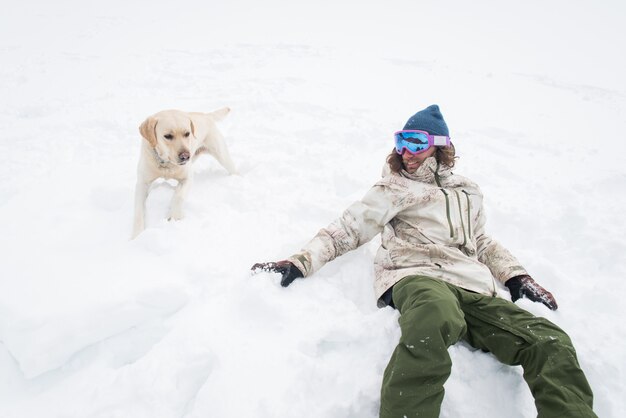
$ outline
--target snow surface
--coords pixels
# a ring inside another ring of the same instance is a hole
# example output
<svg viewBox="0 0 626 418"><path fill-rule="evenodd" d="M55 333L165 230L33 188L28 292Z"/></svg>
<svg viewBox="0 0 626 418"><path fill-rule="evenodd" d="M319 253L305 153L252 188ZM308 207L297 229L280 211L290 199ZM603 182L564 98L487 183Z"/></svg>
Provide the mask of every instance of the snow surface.
<svg viewBox="0 0 626 418"><path fill-rule="evenodd" d="M621 417L626 408L625 269L626 147L625 6L619 1L481 1L292 2L110 1L99 4L74 0L24 1L4 5L0 19L0 258L0 417L247 417L376 418L382 372L399 336L396 311L375 308L372 262L378 239L327 265L314 277L281 289L276 275L248 273L252 263L282 259L295 251L353 201L361 197L379 177L392 135L412 113L435 102L441 106L461 158L455 171L476 180L485 191L489 232L506 245L559 301L557 313L523 299L519 305L562 326L571 336L595 394L595 409L600 417ZM185 204L186 218L178 222L165 221L173 186L165 181L154 187L147 203L147 231L130 241L135 170L141 141L137 128L147 115L169 108L207 112L226 105L234 109L221 126L241 175L231 177L209 156L197 160L195 183ZM519 368L501 365L490 355L461 344L449 348L454 363L442 411L444 417L532 417L537 413Z"/></svg>

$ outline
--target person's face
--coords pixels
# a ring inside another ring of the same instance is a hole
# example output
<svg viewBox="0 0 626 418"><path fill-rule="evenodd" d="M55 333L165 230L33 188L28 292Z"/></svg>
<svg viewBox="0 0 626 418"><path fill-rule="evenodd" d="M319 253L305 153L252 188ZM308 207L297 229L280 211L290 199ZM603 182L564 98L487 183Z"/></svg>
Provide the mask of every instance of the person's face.
<svg viewBox="0 0 626 418"><path fill-rule="evenodd" d="M437 147L431 146L428 150L422 153L416 154L412 154L405 149L403 151L402 155L401 155L404 167L407 172L412 174L416 171L426 158L433 156Z"/></svg>

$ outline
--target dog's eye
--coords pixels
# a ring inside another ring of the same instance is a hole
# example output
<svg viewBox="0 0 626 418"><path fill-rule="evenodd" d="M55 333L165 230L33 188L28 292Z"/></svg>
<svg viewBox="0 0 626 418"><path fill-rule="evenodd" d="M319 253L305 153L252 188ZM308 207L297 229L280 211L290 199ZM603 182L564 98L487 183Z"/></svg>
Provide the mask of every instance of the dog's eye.
<svg viewBox="0 0 626 418"><path fill-rule="evenodd" d="M169 134L165 134L164 136L166 139L171 140L173 139L173 135Z"/></svg>
<svg viewBox="0 0 626 418"><path fill-rule="evenodd" d="M191 132L185 132L184 136L187 137L189 137L190 133Z"/></svg>

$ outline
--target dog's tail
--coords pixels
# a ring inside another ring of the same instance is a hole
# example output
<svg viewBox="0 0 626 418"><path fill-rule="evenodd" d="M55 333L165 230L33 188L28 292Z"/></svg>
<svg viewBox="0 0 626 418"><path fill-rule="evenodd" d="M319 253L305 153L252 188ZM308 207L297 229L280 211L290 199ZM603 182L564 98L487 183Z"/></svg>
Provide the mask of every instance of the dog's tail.
<svg viewBox="0 0 626 418"><path fill-rule="evenodd" d="M231 111L230 107L226 107L219 109L209 113L214 120L216 121L220 121L224 119L230 112Z"/></svg>

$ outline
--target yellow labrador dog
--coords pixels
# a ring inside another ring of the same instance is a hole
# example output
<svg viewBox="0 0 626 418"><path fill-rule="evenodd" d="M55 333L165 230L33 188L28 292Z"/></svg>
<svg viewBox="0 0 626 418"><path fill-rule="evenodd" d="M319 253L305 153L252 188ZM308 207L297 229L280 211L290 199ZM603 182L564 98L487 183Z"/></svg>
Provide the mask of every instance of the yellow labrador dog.
<svg viewBox="0 0 626 418"><path fill-rule="evenodd" d="M161 111L149 117L140 125L139 130L143 138L139 163L135 195L135 208L132 238L134 238L145 229L145 204L151 183L159 178L174 179L178 181L172 200L168 219L178 220L183 217L182 205L193 179L192 163L197 156L203 153L209 153L231 174L237 174L236 169L227 149L224 140L215 123L221 120L230 112L230 108L226 107L209 113L187 112L176 110Z"/></svg>

